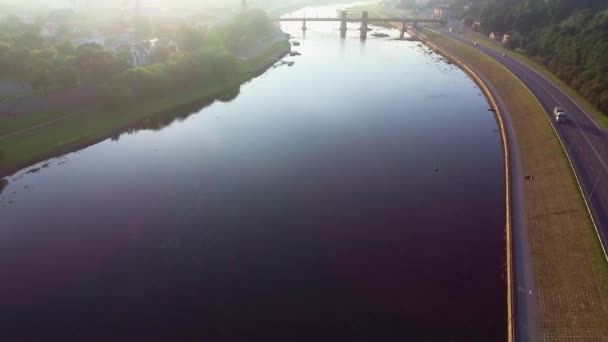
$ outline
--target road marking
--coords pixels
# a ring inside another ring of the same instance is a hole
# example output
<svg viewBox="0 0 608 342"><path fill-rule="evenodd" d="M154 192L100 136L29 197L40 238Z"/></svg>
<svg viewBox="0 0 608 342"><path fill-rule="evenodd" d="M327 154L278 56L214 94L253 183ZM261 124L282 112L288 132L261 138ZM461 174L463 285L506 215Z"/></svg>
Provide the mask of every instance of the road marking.
<svg viewBox="0 0 608 342"><path fill-rule="evenodd" d="M589 119L600 131L605 132L608 130L596 122L596 120L584 109L568 94L561 89L561 88L557 86L550 80L543 75L532 68L519 61L520 60L513 59L513 63L514 62L520 65L543 79L548 83L552 85L557 91L566 97L582 112L586 115ZM496 53L500 53L499 52L489 47L484 47ZM470 41L466 40L468 45L474 45ZM478 50L483 52L480 47Z"/></svg>
<svg viewBox="0 0 608 342"><path fill-rule="evenodd" d="M540 86L561 108L564 105L558 100L553 95L542 83L532 77L529 76L528 67L516 61L513 62L517 62L520 72L522 72L529 78ZM572 120L575 124L591 148L603 167L604 171L608 172L608 167L606 163L601 156L593 144L585 133L580 126L577 120ZM476 49L487 55L495 60L500 64L507 69L510 69L505 65L503 64L499 58L497 58L491 54L486 52L483 49L479 48ZM546 110L541 103L541 107L550 118L552 114ZM514 74L523 84L523 80L512 72L510 73ZM587 116L589 115L579 107L580 110ZM494 50L490 48L485 47L493 52L498 53ZM470 43L466 44L475 48L475 46ZM594 124L597 128L597 124L591 119L590 119ZM555 124L552 119L551 121L552 125L556 125ZM604 131L600 129L601 133ZM530 88L526 86L528 89Z"/></svg>
<svg viewBox="0 0 608 342"><path fill-rule="evenodd" d="M569 95L557 86L553 84L553 82L540 73L517 60L513 59L514 62L521 65L524 69L529 71L545 80L546 82L550 84L559 92L570 100L581 112L585 114L588 118L594 125L597 128L602 132L606 132L606 128L599 125L593 117L584 109Z"/></svg>
<svg viewBox="0 0 608 342"><path fill-rule="evenodd" d="M597 223L595 219L587 198L584 191L577 171L563 141L556 128L553 121L549 116L545 115L545 118L550 121L550 126L554 131L565 152L565 154L570 165L584 202L587 208L588 213L592 223L601 248L603 252L606 261L608 262L608 251L601 236ZM486 53L482 50L474 47L472 48L482 53L495 60L497 64L513 75L522 85L535 99L542 110L546 112L543 106L538 98L531 90L515 73L505 66L497 59ZM472 44L447 36L447 37L463 44L471 47Z"/></svg>
<svg viewBox="0 0 608 342"><path fill-rule="evenodd" d="M580 126L577 120L571 120L574 122L578 129L585 139L602 165L605 171L608 173L608 167L605 162L588 137ZM537 83L558 105L558 106L563 107L563 104L553 96L550 91L548 91L546 87L541 83L533 79L533 81ZM543 109L550 118L552 114L544 108ZM555 124L552 119L552 123Z"/></svg>

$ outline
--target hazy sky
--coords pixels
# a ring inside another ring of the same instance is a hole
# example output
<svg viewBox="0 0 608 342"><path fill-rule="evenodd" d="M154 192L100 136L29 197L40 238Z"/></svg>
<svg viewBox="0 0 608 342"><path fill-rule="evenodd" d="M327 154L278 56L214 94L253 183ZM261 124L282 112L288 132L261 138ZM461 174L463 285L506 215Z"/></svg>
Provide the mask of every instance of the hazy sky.
<svg viewBox="0 0 608 342"><path fill-rule="evenodd" d="M153 6L170 7L192 6L193 8L208 7L232 7L237 8L240 4L240 0L140 0L143 7L149 5ZM72 1L70 0L0 0L0 10L5 9L25 9L44 10L62 8L70 8ZM76 2L85 3L83 7L88 9L101 8L107 9L112 8L119 9L124 7L125 2L135 0L75 0ZM260 3L266 0L261 0Z"/></svg>
<svg viewBox="0 0 608 342"><path fill-rule="evenodd" d="M88 12L109 13L107 12L123 11L127 2L132 4L137 0L0 0L0 14L18 14L28 14L43 15L51 10L60 9L71 8L73 3L80 3L83 11ZM180 11L184 9L196 11L205 7L222 8L230 8L236 10L240 7L241 0L141 0L141 7L147 7L173 9L179 9ZM277 7L297 3L304 5L306 3L328 3L332 0L248 0L250 6L270 10ZM335 0L336 3L346 1L344 0Z"/></svg>

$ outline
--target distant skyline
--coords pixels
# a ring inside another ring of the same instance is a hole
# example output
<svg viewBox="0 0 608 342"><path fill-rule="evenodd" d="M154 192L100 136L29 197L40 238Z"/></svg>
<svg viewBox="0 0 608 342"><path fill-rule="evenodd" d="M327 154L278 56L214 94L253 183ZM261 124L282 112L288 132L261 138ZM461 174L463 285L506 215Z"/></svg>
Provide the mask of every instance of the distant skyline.
<svg viewBox="0 0 608 342"><path fill-rule="evenodd" d="M94 9L100 8L103 9L122 9L130 3L134 3L138 0L107 0L101 1L79 0L31 0L27 1L7 0L0 0L0 7L18 10L31 10L40 11L70 8L75 10ZM148 7L165 7L169 8L174 7L190 6L195 7L225 7L236 8L240 7L240 0L140 0L141 6Z"/></svg>

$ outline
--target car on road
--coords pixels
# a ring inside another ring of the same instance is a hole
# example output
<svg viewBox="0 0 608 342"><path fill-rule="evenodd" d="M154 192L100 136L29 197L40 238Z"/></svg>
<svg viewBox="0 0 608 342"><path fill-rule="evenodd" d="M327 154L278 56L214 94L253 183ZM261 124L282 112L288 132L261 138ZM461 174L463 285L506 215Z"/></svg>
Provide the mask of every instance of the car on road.
<svg viewBox="0 0 608 342"><path fill-rule="evenodd" d="M558 123L562 123L567 121L567 114L565 110L561 107L555 107L553 112L554 120Z"/></svg>

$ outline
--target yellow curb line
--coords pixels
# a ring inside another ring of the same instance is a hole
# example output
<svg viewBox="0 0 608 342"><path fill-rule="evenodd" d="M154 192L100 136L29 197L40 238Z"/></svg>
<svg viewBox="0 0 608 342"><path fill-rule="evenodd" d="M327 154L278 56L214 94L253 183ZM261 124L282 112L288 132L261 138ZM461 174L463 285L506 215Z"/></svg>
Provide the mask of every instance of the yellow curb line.
<svg viewBox="0 0 608 342"><path fill-rule="evenodd" d="M513 314L513 282L512 259L512 232L511 211L510 198L511 200L510 179L510 158L508 141L506 136L506 132L501 112L493 95L485 83L475 72L457 57L425 39L425 43L429 46L439 51L458 65L463 70L479 85L495 111L497 121L500 129L504 158L505 171L506 217L506 233L507 293L507 342L513 342L514 335Z"/></svg>

